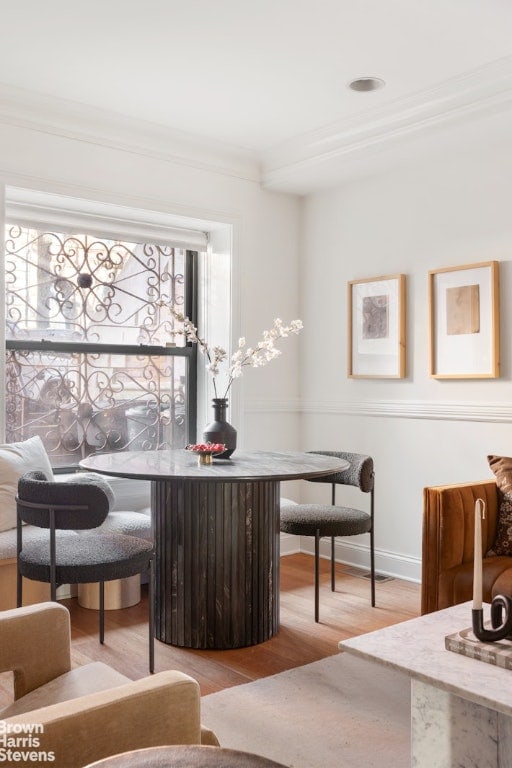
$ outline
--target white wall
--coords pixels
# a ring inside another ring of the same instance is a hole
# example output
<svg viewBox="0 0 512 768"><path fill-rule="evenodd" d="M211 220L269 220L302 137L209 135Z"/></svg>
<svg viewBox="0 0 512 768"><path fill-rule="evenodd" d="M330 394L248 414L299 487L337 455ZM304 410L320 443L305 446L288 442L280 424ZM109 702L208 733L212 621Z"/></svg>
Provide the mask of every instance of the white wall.
<svg viewBox="0 0 512 768"><path fill-rule="evenodd" d="M305 325L302 352L302 447L309 449L340 449L372 454L376 468L376 529L377 565L380 570L413 578L420 578L422 488L428 485L483 479L491 476L486 459L488 453L512 454L511 402L512 386L511 340L512 250L512 144L490 142L442 155L430 154L372 179L354 181L342 187L307 197L303 202L301 271L302 283L301 311ZM499 380L433 380L428 375L428 323L427 278L429 269L498 259L501 283L502 375ZM347 379L347 280L397 273L407 274L407 378L401 380ZM338 557L357 563L367 562L367 536L338 545ZM303 491L311 500L329 492L327 487L304 483Z"/></svg>
<svg viewBox="0 0 512 768"><path fill-rule="evenodd" d="M299 200L294 196L262 190L256 181L240 177L230 170L215 172L199 162L195 165L186 159L173 161L171 147L146 152L142 149L119 149L112 146L112 139L101 142L92 131L87 140L80 140L78 132L47 129L43 126L31 128L2 124L0 128L0 200L5 186L21 187L233 224L233 273L234 341L244 334L251 343L258 339L262 330L269 327L276 315L288 320L298 316L298 289L297 268ZM286 343L287 348L282 357L267 368L249 371L235 386L230 418L239 431L239 444L246 447L267 447L274 444L274 434L269 434L267 419L246 418L247 410L271 410L273 427L282 447L296 448L298 440L298 419L296 411L299 394L298 364L299 340L295 337ZM209 339L213 343L225 344L225 340ZM34 127L39 116L34 113Z"/></svg>
<svg viewBox="0 0 512 768"><path fill-rule="evenodd" d="M418 579L420 574L422 487L431 484L490 477L485 456L491 452L509 454L512 450L510 312L512 232L512 147L495 142L439 157L429 156L375 178L357 181L303 199L263 190L256 181L228 172L222 172L142 151L115 148L94 139L84 140L40 129L1 124L0 129L0 199L6 184L233 224L233 273L234 343L242 333L252 344L277 315L287 321L301 316L305 326L301 336L282 341L283 355L266 368L248 371L235 385L230 418L239 431L239 445L250 448L346 449L372 454L376 465L377 563L379 570ZM502 377L495 381L435 381L428 378L427 337L427 274L429 269L494 259L501 262ZM399 272L407 274L407 378L401 381L349 380L346 375L347 322L346 313L346 281ZM339 545L338 557L358 563L367 562L367 537ZM329 490L319 484L292 483L282 486L286 496L312 498Z"/></svg>

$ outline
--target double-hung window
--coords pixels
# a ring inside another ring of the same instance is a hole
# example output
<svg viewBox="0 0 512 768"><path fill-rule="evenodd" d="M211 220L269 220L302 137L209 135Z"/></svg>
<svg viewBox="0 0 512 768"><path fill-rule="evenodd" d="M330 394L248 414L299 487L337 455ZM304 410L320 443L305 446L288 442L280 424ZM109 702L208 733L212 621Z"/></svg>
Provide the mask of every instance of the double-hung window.
<svg viewBox="0 0 512 768"><path fill-rule="evenodd" d="M187 345L181 336L173 335L172 318L166 308L170 302L180 305L188 316L195 318L198 252L143 238L118 239L97 235L96 231L81 231L9 219L5 228L6 332L5 430L7 442L19 441L39 434L55 467L72 467L90 453L183 447L194 435L196 416L196 345Z"/></svg>

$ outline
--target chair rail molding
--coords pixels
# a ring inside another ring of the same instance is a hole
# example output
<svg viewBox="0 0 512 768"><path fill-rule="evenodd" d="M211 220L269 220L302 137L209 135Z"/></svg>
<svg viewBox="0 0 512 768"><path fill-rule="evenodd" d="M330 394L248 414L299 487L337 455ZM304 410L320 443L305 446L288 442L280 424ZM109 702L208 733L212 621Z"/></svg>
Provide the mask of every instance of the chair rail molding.
<svg viewBox="0 0 512 768"><path fill-rule="evenodd" d="M405 400L367 400L363 401L303 401L300 408L302 414L329 414L361 416L439 420L505 423L512 423L512 406L511 402L452 401Z"/></svg>

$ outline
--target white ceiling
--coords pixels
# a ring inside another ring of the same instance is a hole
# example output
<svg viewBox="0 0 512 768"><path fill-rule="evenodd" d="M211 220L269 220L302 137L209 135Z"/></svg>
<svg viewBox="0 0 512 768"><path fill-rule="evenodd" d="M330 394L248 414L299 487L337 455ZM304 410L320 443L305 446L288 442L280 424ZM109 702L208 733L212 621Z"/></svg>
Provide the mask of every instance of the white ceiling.
<svg viewBox="0 0 512 768"><path fill-rule="evenodd" d="M373 163L377 147L389 151L393 146L432 128L497 114L508 116L512 105L512 2L505 0L147 0L1 0L0 93L6 103L44 104L76 111L91 106L90 115L120 116L153 124L162 133L168 130L190 146L205 143L259 164L262 182L272 187L302 192L315 185L330 183L356 160ZM386 87L373 93L355 93L346 88L347 81L359 76L377 76L386 80Z"/></svg>

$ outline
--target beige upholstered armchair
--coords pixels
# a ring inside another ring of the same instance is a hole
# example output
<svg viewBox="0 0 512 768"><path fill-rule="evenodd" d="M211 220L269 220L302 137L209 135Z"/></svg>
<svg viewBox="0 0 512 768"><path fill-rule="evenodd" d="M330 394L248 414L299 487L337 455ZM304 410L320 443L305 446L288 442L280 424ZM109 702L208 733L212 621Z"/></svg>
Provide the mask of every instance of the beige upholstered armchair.
<svg viewBox="0 0 512 768"><path fill-rule="evenodd" d="M168 744L219 744L213 732L201 727L199 685L192 678L178 671L166 671L135 681L130 680L105 664L97 661L71 670L69 613L66 608L56 603L42 603L0 613L0 671L14 671L14 703L0 712L3 733L15 741L0 746L39 753L37 759L16 760L16 765L46 766L50 763L57 768L77 768L104 757L133 749Z"/></svg>

